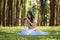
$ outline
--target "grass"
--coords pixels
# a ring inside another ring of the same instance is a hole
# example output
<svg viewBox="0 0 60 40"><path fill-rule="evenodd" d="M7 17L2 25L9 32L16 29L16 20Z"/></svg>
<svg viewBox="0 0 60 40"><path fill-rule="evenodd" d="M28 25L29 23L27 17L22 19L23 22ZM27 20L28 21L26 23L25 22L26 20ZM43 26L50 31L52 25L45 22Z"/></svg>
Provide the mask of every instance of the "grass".
<svg viewBox="0 0 60 40"><path fill-rule="evenodd" d="M36 29L39 29L45 32L49 32L51 34L47 36L38 36L40 35L35 36L27 35L29 36L25 35L24 36L20 35L17 35L18 32L23 31L21 30L25 28L23 27L0 27L0 40L60 40L60 28L58 27L36 27Z"/></svg>

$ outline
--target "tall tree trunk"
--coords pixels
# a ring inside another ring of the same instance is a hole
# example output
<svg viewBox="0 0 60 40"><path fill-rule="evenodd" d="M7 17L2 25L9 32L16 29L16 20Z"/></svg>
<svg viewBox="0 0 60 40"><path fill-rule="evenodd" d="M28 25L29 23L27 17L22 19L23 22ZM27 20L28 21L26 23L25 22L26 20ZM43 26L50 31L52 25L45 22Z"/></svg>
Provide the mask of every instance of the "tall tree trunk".
<svg viewBox="0 0 60 40"><path fill-rule="evenodd" d="M54 26L54 22L55 14L55 4L56 0L50 0L50 14L51 12L50 17L50 26Z"/></svg>
<svg viewBox="0 0 60 40"><path fill-rule="evenodd" d="M17 0L12 0L12 26L16 26L16 6Z"/></svg>
<svg viewBox="0 0 60 40"><path fill-rule="evenodd" d="M18 7L20 7L19 4L19 2L21 1L17 0L16 7L16 26L19 26L19 18L20 8Z"/></svg>
<svg viewBox="0 0 60 40"><path fill-rule="evenodd" d="M2 0L0 0L0 26L2 22L2 20L1 22L2 18Z"/></svg>
<svg viewBox="0 0 60 40"><path fill-rule="evenodd" d="M46 11L46 0L41 0L41 16L42 20L41 25L45 26L46 23L47 25L47 19L46 21L47 17L44 16L47 14Z"/></svg>
<svg viewBox="0 0 60 40"><path fill-rule="evenodd" d="M56 26L60 26L60 0L56 0Z"/></svg>
<svg viewBox="0 0 60 40"><path fill-rule="evenodd" d="M12 0L8 0L8 15L7 26L12 26Z"/></svg>
<svg viewBox="0 0 60 40"><path fill-rule="evenodd" d="M3 20L2 25L5 26L5 8L6 0L3 0L3 8L2 15L3 13L2 18Z"/></svg>
<svg viewBox="0 0 60 40"><path fill-rule="evenodd" d="M41 13L42 11L41 10L43 10L41 9L42 6L41 6L42 0L41 0L38 2L40 4L38 8L38 20L37 20L37 24L38 26L42 26L42 13ZM41 9L41 10L40 9Z"/></svg>
<svg viewBox="0 0 60 40"><path fill-rule="evenodd" d="M40 0L41 4L41 19L42 17L41 25L42 27L43 17L43 0Z"/></svg>
<svg viewBox="0 0 60 40"><path fill-rule="evenodd" d="M14 26L15 14L16 13L15 10L15 0L12 0L12 26Z"/></svg>
<svg viewBox="0 0 60 40"><path fill-rule="evenodd" d="M5 0L5 19L4 23L5 21L5 26L6 26L7 14L7 0Z"/></svg>
<svg viewBox="0 0 60 40"><path fill-rule="evenodd" d="M21 0L22 7L21 12L21 26L24 26L23 20L25 16L26 9L26 5L24 4L26 4L26 0Z"/></svg>

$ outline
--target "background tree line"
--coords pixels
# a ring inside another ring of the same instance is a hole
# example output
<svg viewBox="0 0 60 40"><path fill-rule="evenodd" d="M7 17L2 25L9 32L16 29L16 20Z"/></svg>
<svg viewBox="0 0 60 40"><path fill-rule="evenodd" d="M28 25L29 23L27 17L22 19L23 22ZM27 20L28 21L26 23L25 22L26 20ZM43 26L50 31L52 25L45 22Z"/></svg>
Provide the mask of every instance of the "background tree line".
<svg viewBox="0 0 60 40"><path fill-rule="evenodd" d="M0 0L0 25L3 26L20 26L18 25L24 26L23 19L26 15L27 13L27 11L31 10L34 14L35 17L37 21L37 26L60 26L60 0Z"/></svg>

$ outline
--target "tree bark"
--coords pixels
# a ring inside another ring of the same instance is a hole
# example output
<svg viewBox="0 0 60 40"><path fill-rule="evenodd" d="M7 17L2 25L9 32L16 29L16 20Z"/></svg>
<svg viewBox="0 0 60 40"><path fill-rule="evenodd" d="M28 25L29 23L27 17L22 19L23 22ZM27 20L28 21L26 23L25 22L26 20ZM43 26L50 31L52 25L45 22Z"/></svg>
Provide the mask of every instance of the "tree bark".
<svg viewBox="0 0 60 40"><path fill-rule="evenodd" d="M3 21L2 20L2 25L5 26L5 8L6 0L3 0L3 8L2 15L3 13L2 17Z"/></svg>
<svg viewBox="0 0 60 40"><path fill-rule="evenodd" d="M21 0L21 5L22 3L21 7L22 5L21 14L21 26L25 26L24 25L23 21L24 22L23 20L25 16L26 9L26 5L24 4L26 4L26 0Z"/></svg>
<svg viewBox="0 0 60 40"><path fill-rule="evenodd" d="M56 0L50 0L50 14L51 12L50 17L50 26L54 26L54 22L55 14L55 4Z"/></svg>
<svg viewBox="0 0 60 40"><path fill-rule="evenodd" d="M8 12L7 24L7 26L12 26L12 0L8 0L7 6Z"/></svg>
<svg viewBox="0 0 60 40"><path fill-rule="evenodd" d="M60 26L60 0L56 0L56 15L57 13L56 18L56 26Z"/></svg>
<svg viewBox="0 0 60 40"><path fill-rule="evenodd" d="M16 7L16 24L14 25L19 26L19 15L20 11L19 4L19 0L17 0Z"/></svg>
<svg viewBox="0 0 60 40"><path fill-rule="evenodd" d="M2 0L0 0L0 26L2 23Z"/></svg>
<svg viewBox="0 0 60 40"><path fill-rule="evenodd" d="M43 17L43 0L39 0L41 1L41 19L42 17L41 25L42 27Z"/></svg>

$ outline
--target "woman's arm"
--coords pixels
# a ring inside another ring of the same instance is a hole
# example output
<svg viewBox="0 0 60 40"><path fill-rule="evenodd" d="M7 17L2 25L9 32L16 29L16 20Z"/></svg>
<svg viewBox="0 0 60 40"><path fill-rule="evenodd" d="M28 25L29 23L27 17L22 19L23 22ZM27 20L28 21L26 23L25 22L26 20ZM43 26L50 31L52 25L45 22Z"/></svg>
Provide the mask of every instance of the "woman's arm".
<svg viewBox="0 0 60 40"><path fill-rule="evenodd" d="M27 20L33 28L34 27L36 26L36 22L34 21L33 20L33 24L29 19Z"/></svg>

